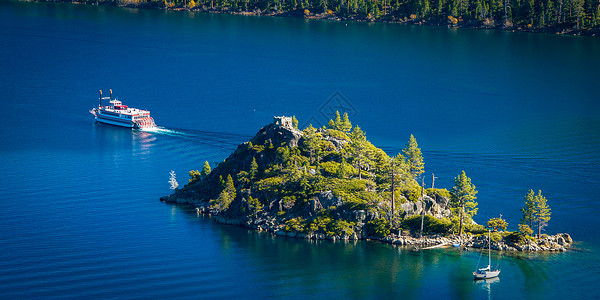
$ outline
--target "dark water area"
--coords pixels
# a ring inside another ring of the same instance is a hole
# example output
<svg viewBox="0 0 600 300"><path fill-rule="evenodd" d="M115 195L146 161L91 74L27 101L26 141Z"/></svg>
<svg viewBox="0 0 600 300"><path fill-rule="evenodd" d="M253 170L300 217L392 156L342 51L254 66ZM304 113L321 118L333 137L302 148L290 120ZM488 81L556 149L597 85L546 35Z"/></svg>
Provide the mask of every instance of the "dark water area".
<svg viewBox="0 0 600 300"><path fill-rule="evenodd" d="M0 244L0 298L217 298L250 297L418 298L441 297L454 299L597 298L599 220L600 104L597 87L600 70L600 40L596 38L383 24L350 23L264 17L251 17L45 3L0 2L0 87L4 94L0 116ZM348 111L352 122L362 127L371 142L392 154L398 153L413 133L425 155L427 187L434 172L437 187L451 188L454 177L464 169L478 189L478 223L500 214L516 229L524 196L529 188L542 191L553 211L547 233L569 232L577 242L573 251L557 254L494 254L503 272L497 282L473 282L470 274L480 260L479 252L440 250L425 252L368 242L347 243L315 242L283 238L218 224L187 209L160 203L158 198L169 193L169 170L176 171L180 185L186 183L188 170L200 169L204 161L220 162L276 115L296 115L302 125L324 126L334 110ZM152 133L95 124L87 111L97 103L97 89L110 90L128 106L149 109L161 129Z"/></svg>

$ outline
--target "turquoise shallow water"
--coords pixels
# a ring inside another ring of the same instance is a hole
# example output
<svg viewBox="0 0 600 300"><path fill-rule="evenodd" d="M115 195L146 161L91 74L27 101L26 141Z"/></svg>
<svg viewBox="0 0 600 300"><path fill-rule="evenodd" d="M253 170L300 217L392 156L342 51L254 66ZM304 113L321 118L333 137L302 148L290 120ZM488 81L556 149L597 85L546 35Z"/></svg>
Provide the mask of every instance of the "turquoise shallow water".
<svg viewBox="0 0 600 300"><path fill-rule="evenodd" d="M77 5L0 2L0 85L4 94L0 116L0 242L0 297L5 298L157 298L304 297L320 296L360 298L404 297L409 298L445 297L454 299L597 298L599 221L598 180L600 118L596 84L600 68L599 39L380 24L346 23L293 19L199 14ZM469 275L481 256L477 252L441 251L422 252L372 243L318 243L282 238L216 224L185 209L160 203L157 198L168 193L168 171L175 170L183 184L189 170L201 168L203 161L219 162L276 115L296 115L302 124L323 125L334 110L349 110L352 122L361 126L372 142L394 155L413 133L424 151L427 174L436 173L436 186L451 188L453 177L464 169L477 187L480 212L475 219L482 222L501 213L513 229L518 222L523 197L528 189L542 189L553 211L548 232L570 232L577 241L577 250L562 254L503 255L499 260L503 274L498 282L474 283ZM97 103L97 89L110 89L129 106L149 109L163 131L143 132L94 124L87 110Z"/></svg>

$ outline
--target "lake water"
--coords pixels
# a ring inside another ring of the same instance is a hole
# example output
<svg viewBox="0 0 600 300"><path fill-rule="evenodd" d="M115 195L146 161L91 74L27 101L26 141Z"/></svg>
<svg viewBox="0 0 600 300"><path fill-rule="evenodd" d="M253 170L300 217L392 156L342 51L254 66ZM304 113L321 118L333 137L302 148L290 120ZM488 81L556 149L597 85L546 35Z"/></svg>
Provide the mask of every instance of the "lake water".
<svg viewBox="0 0 600 300"><path fill-rule="evenodd" d="M0 85L3 96L0 112L0 298L273 298L331 297L340 298L565 299L598 298L600 201L600 104L597 86L600 73L600 40L596 38L383 24L351 23L264 17L248 17L77 5L0 2ZM557 254L503 254L500 258L501 277L494 283L474 283L470 274L480 260L480 253L441 249L424 252L367 242L348 243L316 242L283 238L218 224L187 209L160 203L159 197L168 194L169 170L176 170L181 185L187 181L187 171L201 168L204 161L219 162L277 115L296 115L302 124L324 125L334 110L350 111L351 120L366 132L370 141L392 154L399 152L412 132L424 152L428 187L432 172L437 176L436 187L452 188L453 178L464 169L478 189L479 214L474 218L481 223L501 213L514 231L518 223L524 194L530 189L543 191L553 212L547 233L569 232L577 242L573 251ZM97 103L97 89L110 90L129 106L149 109L162 130L145 132L95 124L87 111Z"/></svg>

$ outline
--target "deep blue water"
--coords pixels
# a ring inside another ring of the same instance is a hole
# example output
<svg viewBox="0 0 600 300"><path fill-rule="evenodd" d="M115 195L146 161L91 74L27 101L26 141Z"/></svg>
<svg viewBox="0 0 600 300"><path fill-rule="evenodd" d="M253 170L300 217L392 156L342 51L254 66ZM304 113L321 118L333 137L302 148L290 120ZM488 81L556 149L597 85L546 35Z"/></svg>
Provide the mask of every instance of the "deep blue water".
<svg viewBox="0 0 600 300"><path fill-rule="evenodd" d="M600 104L597 86L600 70L600 42L597 38L377 24L312 21L296 19L201 14L76 5L0 2L0 86L3 93L0 115L0 213L0 298L134 298L327 297L376 298L388 297L473 299L490 298L597 298L597 292L600 212L599 166L600 158ZM577 241L575 250L560 254L503 255L500 261L503 272L499 281L488 284L473 283L470 274L479 260L479 253L448 250L421 252L368 242L349 243L313 242L275 237L215 223L188 210L158 202L159 197L168 194L168 173L175 169L181 185L187 181L187 171L201 168L203 161L219 162L276 115L296 115L302 124L324 125L334 110L350 111L351 121L366 131L371 142L392 154L401 150L412 132L424 152L427 178L436 173L436 187L452 187L453 178L464 169L478 189L479 223L502 213L513 230L518 223L524 194L530 189L543 191L553 212L547 232L569 232ZM87 110L97 103L97 89L110 89L129 106L150 109L157 123L165 129L158 132L142 132L95 124Z"/></svg>

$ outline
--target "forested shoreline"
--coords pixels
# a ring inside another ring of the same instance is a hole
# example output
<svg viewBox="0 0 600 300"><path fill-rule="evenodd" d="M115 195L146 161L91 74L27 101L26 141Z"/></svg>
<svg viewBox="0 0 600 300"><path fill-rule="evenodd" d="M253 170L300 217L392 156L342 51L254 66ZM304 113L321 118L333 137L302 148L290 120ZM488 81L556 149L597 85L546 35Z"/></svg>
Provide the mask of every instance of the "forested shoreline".
<svg viewBox="0 0 600 300"><path fill-rule="evenodd" d="M78 0L35 0L41 2L79 3L97 5L112 5L132 7L157 8L207 12L252 15L287 16L312 19L320 19L377 22L406 23L424 25L433 25L466 28L492 28L496 29L546 33L599 36L600 32L600 0Z"/></svg>

